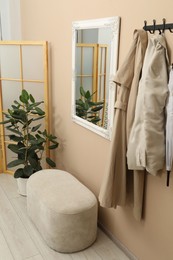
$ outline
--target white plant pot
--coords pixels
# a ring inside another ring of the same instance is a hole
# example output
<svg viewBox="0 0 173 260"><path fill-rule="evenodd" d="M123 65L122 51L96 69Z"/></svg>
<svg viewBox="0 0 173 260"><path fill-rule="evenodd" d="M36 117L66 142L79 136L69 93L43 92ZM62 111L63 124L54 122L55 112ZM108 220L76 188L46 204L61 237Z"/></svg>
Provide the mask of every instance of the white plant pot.
<svg viewBox="0 0 173 260"><path fill-rule="evenodd" d="M28 178L17 178L18 192L19 194L23 196L27 196L27 194L26 187Z"/></svg>

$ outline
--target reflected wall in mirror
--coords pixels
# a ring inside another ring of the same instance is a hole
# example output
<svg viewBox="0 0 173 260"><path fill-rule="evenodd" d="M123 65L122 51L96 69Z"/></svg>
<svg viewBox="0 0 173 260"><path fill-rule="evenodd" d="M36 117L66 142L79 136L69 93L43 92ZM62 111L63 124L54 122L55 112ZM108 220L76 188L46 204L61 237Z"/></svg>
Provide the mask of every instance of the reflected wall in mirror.
<svg viewBox="0 0 173 260"><path fill-rule="evenodd" d="M120 17L114 17L99 19L73 22L72 29L72 74L72 117L73 121L90 130L110 140L112 131L114 108L115 86L112 80L116 71L117 65L118 51L119 31Z"/></svg>

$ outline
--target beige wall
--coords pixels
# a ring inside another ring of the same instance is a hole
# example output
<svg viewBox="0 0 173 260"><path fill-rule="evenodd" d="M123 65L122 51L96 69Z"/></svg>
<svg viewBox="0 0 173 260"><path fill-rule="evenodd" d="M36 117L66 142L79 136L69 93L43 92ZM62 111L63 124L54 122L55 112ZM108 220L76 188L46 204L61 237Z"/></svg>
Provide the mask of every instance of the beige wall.
<svg viewBox="0 0 173 260"><path fill-rule="evenodd" d="M28 40L49 40L51 48L51 87L53 128L56 135L60 137L62 142L62 146L57 155L57 161L60 167L72 173L76 176L98 196L103 175L110 142L78 125L72 122L71 117L71 63L72 36L71 29L72 21L84 19L92 19L119 15L121 18L120 47L119 56L119 63L120 65L126 55L132 40L132 36L134 28L142 28L145 19L151 24L154 17L159 24L165 16L168 22L173 22L172 0L161 1L155 0L133 0L129 1L117 0L90 0L84 1L80 0L65 0L61 1L53 0L21 0L22 22L22 31L23 39ZM173 260L173 182L171 177L170 186L168 189L165 184L166 180L165 176L159 177L154 177L148 176L146 184L145 207L145 220L139 223L134 220L131 210L119 207L115 210L111 209L100 209L99 219L105 227L129 249L135 255L141 260ZM173 53L173 34L167 33L167 37Z"/></svg>

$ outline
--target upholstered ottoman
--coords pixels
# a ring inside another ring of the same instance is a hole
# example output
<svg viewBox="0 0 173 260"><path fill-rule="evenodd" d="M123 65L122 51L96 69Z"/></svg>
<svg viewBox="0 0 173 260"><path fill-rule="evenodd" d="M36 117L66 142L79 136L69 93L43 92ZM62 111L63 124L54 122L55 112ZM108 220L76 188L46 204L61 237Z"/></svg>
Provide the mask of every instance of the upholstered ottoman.
<svg viewBox="0 0 173 260"><path fill-rule="evenodd" d="M34 174L28 179L27 188L27 207L28 213L33 222L44 239L47 242L48 246L57 251L66 253L71 252L79 251L91 245L95 241L97 232L97 200L94 194L74 177L65 171L49 169L51 170L42 170Z"/></svg>

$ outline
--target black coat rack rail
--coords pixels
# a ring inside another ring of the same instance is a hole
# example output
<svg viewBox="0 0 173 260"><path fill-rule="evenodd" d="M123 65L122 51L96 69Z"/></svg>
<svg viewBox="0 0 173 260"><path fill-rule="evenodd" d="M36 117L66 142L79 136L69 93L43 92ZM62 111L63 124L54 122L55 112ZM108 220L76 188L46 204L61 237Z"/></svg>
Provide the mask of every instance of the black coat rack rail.
<svg viewBox="0 0 173 260"><path fill-rule="evenodd" d="M168 23L167 25L166 20L165 18L162 19L163 23L161 24L156 24L156 20L154 18L153 23L153 25L147 25L147 21L145 19L144 24L143 30L144 29L145 31L149 31L151 34L155 34L154 33L157 29L161 35L162 32L163 34L165 30L169 30L172 34L173 32L173 23Z"/></svg>

